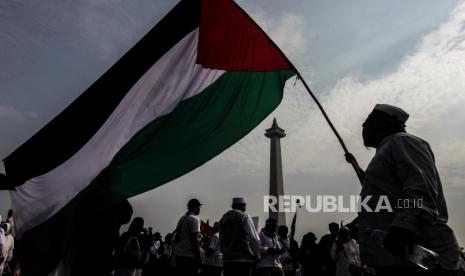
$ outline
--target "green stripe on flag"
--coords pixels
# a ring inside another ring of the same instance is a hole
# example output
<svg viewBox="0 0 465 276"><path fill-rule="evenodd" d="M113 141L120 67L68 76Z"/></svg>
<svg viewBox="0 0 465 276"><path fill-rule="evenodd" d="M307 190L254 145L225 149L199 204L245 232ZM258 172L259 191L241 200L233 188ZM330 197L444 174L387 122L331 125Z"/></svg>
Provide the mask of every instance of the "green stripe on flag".
<svg viewBox="0 0 465 276"><path fill-rule="evenodd" d="M109 167L111 173L112 191L130 197L165 183L203 164L239 140L253 129L270 113L278 106L282 98L283 88L286 80L293 75L292 71L257 72L229 72L225 74L200 94L182 102L172 113L156 120L140 131L115 157Z"/></svg>
<svg viewBox="0 0 465 276"><path fill-rule="evenodd" d="M57 261L63 256L65 245L73 245L74 238L83 234L86 227L86 217L90 214L120 200L134 196L162 185L200 166L229 147L251 131L281 103L285 81L295 73L290 70L265 72L227 72L201 93L180 103L173 112L154 120L135 135L117 154L109 166L86 188L82 191L66 206L50 219L39 226L28 231L23 236L21 250L23 257L24 275L44 275L50 269L43 266Z"/></svg>

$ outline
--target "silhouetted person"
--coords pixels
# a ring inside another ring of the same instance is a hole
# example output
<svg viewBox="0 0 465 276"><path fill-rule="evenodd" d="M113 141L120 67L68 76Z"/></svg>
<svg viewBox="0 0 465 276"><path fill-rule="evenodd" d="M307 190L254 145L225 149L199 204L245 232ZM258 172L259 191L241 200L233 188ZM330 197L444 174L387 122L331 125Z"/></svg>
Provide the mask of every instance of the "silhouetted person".
<svg viewBox="0 0 465 276"><path fill-rule="evenodd" d="M141 234L143 230L144 224L144 220L140 217L135 217L132 221L127 232L125 232L121 235L116 253L117 261L116 276L140 276L141 274L143 259L142 259L144 254L140 239Z"/></svg>
<svg viewBox="0 0 465 276"><path fill-rule="evenodd" d="M159 264L161 257L163 253L164 244L163 243L161 234L158 232L153 233L153 238L150 244L149 253L150 251L150 263L155 265L156 266Z"/></svg>
<svg viewBox="0 0 465 276"><path fill-rule="evenodd" d="M10 224L11 228L11 234L14 238L15 234L15 221L13 211L12 209L9 209L7 215L6 222Z"/></svg>
<svg viewBox="0 0 465 276"><path fill-rule="evenodd" d="M427 275L448 275L456 273L459 267L459 253L457 241L451 228L447 225L448 215L446 204L439 175L435 165L435 160L433 152L427 142L405 131L405 124L409 116L405 111L395 106L378 103L363 124L363 129L362 133L364 145L376 149L376 153L364 173L364 180L361 193L362 201L369 198L367 205L373 211L382 198L387 198L392 210L386 209L379 212L371 212L364 207L359 214L359 238L361 254L363 263L377 268L379 275L401 275L407 273L411 275L424 275L425 271L411 265L405 258L411 251L415 242L439 254L439 263L433 272L429 271ZM383 248L372 238L373 229L388 231ZM356 163L355 157L347 153L346 158L349 162Z"/></svg>
<svg viewBox="0 0 465 276"><path fill-rule="evenodd" d="M204 271L203 275L208 276L221 276L223 265L221 248L220 247L220 241L219 230L220 226L219 222L215 222L213 226L213 234L208 243L206 247L205 255L206 257L205 262Z"/></svg>
<svg viewBox="0 0 465 276"><path fill-rule="evenodd" d="M0 226L4 231L3 230L4 234L3 240L4 239L0 245L0 274L1 276L3 272L5 267L11 260L13 256L13 251L15 246L13 237L11 234L11 226L9 223L3 222Z"/></svg>
<svg viewBox="0 0 465 276"><path fill-rule="evenodd" d="M336 276L344 276L361 275L362 269L360 258L359 247L356 241L351 238L349 228L344 227L339 230L337 239L333 243L330 254L333 259L336 263Z"/></svg>
<svg viewBox="0 0 465 276"><path fill-rule="evenodd" d="M359 242L358 239L358 234L360 226L359 218L357 217L350 222L345 225L349 230L350 234L350 237L356 241Z"/></svg>
<svg viewBox="0 0 465 276"><path fill-rule="evenodd" d="M162 247L160 259L159 264L159 270L158 268L159 274L156 275L170 275L174 274L175 264L174 247L172 237L173 239L173 235L172 233L168 233L165 237Z"/></svg>
<svg viewBox="0 0 465 276"><path fill-rule="evenodd" d="M322 252L320 248L316 242L317 239L314 233L309 232L303 236L301 245L300 250L299 259L300 257L300 263L303 269L303 275L306 276L320 275L324 275L325 271L323 267Z"/></svg>
<svg viewBox="0 0 465 276"><path fill-rule="evenodd" d="M159 274L161 270L161 261L163 253L164 247L164 245L161 234L159 232L155 232L152 236L152 239L149 244L149 255L147 267L147 271L148 272L143 275L159 275ZM149 229L149 233L153 232L152 231L151 226Z"/></svg>
<svg viewBox="0 0 465 276"><path fill-rule="evenodd" d="M111 275L111 271L115 270L115 265L116 261L114 256L114 252L118 246L119 234L120 229L123 224L127 224L130 220L133 210L127 199L106 208L94 210L85 216L85 223L81 224L80 229L81 234L77 235L77 239L70 254L70 271L71 275L76 276L86 275L93 276L104 276Z"/></svg>
<svg viewBox="0 0 465 276"><path fill-rule="evenodd" d="M330 253L331 253L331 248L337 237L339 229L339 224L335 223L336 222L331 222L328 226L330 233L323 236L320 240L319 245L324 254L323 259L324 265L326 269L327 274L325 275L331 276L335 275L335 270L336 268L335 263Z"/></svg>
<svg viewBox="0 0 465 276"><path fill-rule="evenodd" d="M10 225L11 230L10 233L14 239L15 247L16 247L14 251L15 251L12 258L9 263L10 268L15 268L18 260L18 256L19 250L17 249L19 246L19 241L15 238L16 234L15 229L15 219L14 214L12 209L9 209L7 215L7 217L5 221L10 224Z"/></svg>
<svg viewBox="0 0 465 276"><path fill-rule="evenodd" d="M260 239L261 258L256 265L257 269L257 274L260 276L282 276L284 275L281 262L281 254L285 253L285 248L282 248L280 243L276 234L277 228L277 221L271 217L266 220L265 227L261 231L259 235Z"/></svg>
<svg viewBox="0 0 465 276"><path fill-rule="evenodd" d="M174 253L176 257L176 267L177 275L182 276L198 275L201 264L201 257L199 240L200 228L200 219L198 216L200 212L201 203L196 199L190 199L187 205L188 212L179 219L175 232L175 240Z"/></svg>
<svg viewBox="0 0 465 276"><path fill-rule="evenodd" d="M142 274L143 274L147 275L152 274L153 270L152 271L153 267L151 261L151 248L153 244L153 229L154 228L151 227L147 228L143 228L141 235L140 234L139 239L143 254L142 259Z"/></svg>
<svg viewBox="0 0 465 276"><path fill-rule="evenodd" d="M289 231L288 227L284 225L280 225L278 228L278 239L281 246L285 250L283 254L281 254L281 263L283 267L284 275L287 276L294 276L298 267L298 258L299 250L297 242L295 240L291 240L288 236Z"/></svg>
<svg viewBox="0 0 465 276"><path fill-rule="evenodd" d="M246 200L242 197L237 197L232 199L232 210L230 210L223 215L220 221L220 230L221 250L223 253L223 262L224 276L251 276L255 265L255 260L260 258L259 235L250 216L246 212Z"/></svg>

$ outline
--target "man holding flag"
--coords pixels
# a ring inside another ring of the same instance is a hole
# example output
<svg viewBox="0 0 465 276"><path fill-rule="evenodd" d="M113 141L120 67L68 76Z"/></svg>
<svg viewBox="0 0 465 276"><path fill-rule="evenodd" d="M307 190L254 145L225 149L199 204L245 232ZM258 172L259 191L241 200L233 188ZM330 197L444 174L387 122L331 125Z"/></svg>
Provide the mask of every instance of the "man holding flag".
<svg viewBox="0 0 465 276"><path fill-rule="evenodd" d="M182 0L129 51L68 107L4 160L6 175L1 177L1 187L11 190L12 205L16 215L17 236L21 241L21 264L24 275L44 276L55 267L62 256L72 249L86 220L84 216L93 210L107 207L166 183L200 166L239 140L259 124L281 102L284 84L295 72L287 59L276 46L239 6L231 0Z"/></svg>
<svg viewBox="0 0 465 276"><path fill-rule="evenodd" d="M441 182L435 163L434 154L427 142L405 131L405 124L410 115L399 107L386 104L377 104L363 124L363 141L365 146L376 148L376 153L365 171L363 184L361 194L361 200L367 197L372 197L368 204L374 210L378 199L383 196L389 199L391 206L395 207L393 212L369 212L363 208L358 217L360 226L359 235L362 263L377 268L377 275L442 275L459 275L460 264L459 249L453 230L447 225L448 213ZM423 262L425 257L412 250L416 243L439 254L437 266L433 263L427 268ZM383 245L377 244L374 232L387 232ZM352 164L356 163L355 158L350 154L346 154L347 161ZM417 254L416 258L408 257Z"/></svg>

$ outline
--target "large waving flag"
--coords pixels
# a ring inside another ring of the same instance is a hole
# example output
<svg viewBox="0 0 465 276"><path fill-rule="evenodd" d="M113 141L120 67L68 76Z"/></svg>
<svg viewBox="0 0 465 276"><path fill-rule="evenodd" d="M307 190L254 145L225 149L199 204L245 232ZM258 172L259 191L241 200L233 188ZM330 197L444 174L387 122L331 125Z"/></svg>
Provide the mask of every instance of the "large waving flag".
<svg viewBox="0 0 465 276"><path fill-rule="evenodd" d="M196 168L220 153L246 135L277 107L282 98L284 83L295 73L291 65L274 44L233 0L182 0L126 54L90 87L61 113L36 134L4 160L8 183L17 189L11 192L13 208L16 214L17 233L21 238L21 264L25 275L45 275L71 246L76 235L83 235L83 229L75 229L87 213L152 189L170 181Z"/></svg>

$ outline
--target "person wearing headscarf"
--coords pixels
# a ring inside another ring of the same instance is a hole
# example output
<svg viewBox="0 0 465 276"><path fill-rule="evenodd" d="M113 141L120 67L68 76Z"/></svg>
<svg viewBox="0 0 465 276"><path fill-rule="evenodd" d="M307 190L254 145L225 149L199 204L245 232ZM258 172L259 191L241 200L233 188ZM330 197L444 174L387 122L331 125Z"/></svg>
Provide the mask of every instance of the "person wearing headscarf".
<svg viewBox="0 0 465 276"><path fill-rule="evenodd" d="M313 232L309 232L302 237L301 247L300 245L299 259L303 272L302 276L325 275L325 271L323 259L323 252L320 247L316 242L317 238Z"/></svg>

